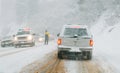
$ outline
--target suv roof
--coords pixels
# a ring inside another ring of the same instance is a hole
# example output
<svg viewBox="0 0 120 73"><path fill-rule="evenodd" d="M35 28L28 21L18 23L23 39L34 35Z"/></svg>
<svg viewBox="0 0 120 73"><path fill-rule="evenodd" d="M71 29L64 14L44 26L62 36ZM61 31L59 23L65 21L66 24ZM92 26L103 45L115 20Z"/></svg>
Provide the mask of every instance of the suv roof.
<svg viewBox="0 0 120 73"><path fill-rule="evenodd" d="M78 24L73 25L67 24L69 25L64 25L65 28L87 28L87 26L85 25L76 25Z"/></svg>
<svg viewBox="0 0 120 73"><path fill-rule="evenodd" d="M66 34L71 33L71 35L73 31L74 32L79 33L77 32L81 30L81 34L83 30L87 33L87 36L91 35L90 31L89 30L87 25L79 25L75 24L77 25L64 25L60 34L60 36L65 36L65 33L68 33ZM67 29L67 30L66 31L66 29Z"/></svg>

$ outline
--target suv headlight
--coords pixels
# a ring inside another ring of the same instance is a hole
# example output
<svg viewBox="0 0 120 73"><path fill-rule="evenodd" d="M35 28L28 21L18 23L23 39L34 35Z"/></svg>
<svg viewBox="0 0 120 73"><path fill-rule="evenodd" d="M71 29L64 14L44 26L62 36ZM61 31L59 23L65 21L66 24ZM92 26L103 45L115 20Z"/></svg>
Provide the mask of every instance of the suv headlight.
<svg viewBox="0 0 120 73"><path fill-rule="evenodd" d="M14 41L17 41L19 39L16 37L14 37Z"/></svg>
<svg viewBox="0 0 120 73"><path fill-rule="evenodd" d="M32 40L33 38L32 34L31 36L30 34L27 38L27 40Z"/></svg>

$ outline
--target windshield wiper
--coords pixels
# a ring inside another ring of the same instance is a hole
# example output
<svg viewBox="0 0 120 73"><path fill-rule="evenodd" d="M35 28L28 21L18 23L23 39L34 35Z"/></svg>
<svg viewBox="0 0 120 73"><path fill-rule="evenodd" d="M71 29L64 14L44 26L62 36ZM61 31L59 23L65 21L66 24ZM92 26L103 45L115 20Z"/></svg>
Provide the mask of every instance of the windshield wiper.
<svg viewBox="0 0 120 73"><path fill-rule="evenodd" d="M65 36L63 37L72 38L78 38L78 35L73 35L75 36Z"/></svg>

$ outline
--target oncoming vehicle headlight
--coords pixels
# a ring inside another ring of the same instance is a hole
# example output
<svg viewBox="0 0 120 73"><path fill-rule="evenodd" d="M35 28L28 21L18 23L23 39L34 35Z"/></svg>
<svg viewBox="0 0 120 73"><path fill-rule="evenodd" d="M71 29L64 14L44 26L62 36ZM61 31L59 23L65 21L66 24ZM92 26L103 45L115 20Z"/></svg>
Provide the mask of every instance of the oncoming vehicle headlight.
<svg viewBox="0 0 120 73"><path fill-rule="evenodd" d="M27 38L27 40L32 40L33 38L32 34L31 36L30 34Z"/></svg>
<svg viewBox="0 0 120 73"><path fill-rule="evenodd" d="M14 37L14 41L17 41L19 39L16 37Z"/></svg>
<svg viewBox="0 0 120 73"><path fill-rule="evenodd" d="M39 42L42 42L43 40L43 38L39 38Z"/></svg>

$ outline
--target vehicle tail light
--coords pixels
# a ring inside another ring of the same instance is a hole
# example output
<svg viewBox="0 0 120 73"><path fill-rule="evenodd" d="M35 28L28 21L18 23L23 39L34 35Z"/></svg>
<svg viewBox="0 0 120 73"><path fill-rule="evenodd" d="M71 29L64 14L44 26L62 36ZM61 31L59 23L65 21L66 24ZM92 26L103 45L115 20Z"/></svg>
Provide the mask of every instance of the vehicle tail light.
<svg viewBox="0 0 120 73"><path fill-rule="evenodd" d="M57 42L58 45L61 45L62 43L62 39L59 38Z"/></svg>
<svg viewBox="0 0 120 73"><path fill-rule="evenodd" d="M89 43L90 46L93 46L94 43L92 39L91 39Z"/></svg>

